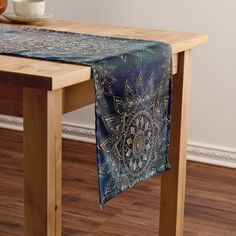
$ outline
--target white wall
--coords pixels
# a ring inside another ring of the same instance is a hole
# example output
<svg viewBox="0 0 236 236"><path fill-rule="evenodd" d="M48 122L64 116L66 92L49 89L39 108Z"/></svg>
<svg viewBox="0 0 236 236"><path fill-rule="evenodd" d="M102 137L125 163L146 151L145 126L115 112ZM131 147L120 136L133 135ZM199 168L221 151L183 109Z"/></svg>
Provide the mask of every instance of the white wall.
<svg viewBox="0 0 236 236"><path fill-rule="evenodd" d="M236 39L236 0L178 0L180 1L170 0L108 0L47 0L48 11L55 14L56 18L69 19L84 22L93 22L142 27L160 28L171 29L181 31L203 32L209 35L209 45L194 50L193 57L193 69L191 91L190 125L189 138L189 143L201 143L206 146L220 146L224 148L231 148L236 149ZM79 124L83 126L94 127L94 118L93 105L80 111L74 112L65 116L65 121Z"/></svg>

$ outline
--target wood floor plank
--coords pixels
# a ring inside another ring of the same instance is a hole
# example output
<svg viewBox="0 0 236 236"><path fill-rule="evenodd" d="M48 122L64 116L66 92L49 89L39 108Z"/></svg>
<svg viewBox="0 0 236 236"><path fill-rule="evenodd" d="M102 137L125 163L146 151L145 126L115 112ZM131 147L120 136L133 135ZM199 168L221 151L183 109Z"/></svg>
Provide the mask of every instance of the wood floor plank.
<svg viewBox="0 0 236 236"><path fill-rule="evenodd" d="M152 178L144 183L139 184L134 188L120 195L106 205L104 210L100 211L98 201L97 173L95 151L95 146L92 144L63 140L63 199L62 216L63 226L62 230L63 236L158 236L158 230L159 205L160 197L160 180L159 176ZM185 223L184 236L236 236L236 170L191 162L189 162L187 168L186 208L185 213ZM18 132L0 129L0 236L22 236L24 231L23 226L23 161L22 134Z"/></svg>

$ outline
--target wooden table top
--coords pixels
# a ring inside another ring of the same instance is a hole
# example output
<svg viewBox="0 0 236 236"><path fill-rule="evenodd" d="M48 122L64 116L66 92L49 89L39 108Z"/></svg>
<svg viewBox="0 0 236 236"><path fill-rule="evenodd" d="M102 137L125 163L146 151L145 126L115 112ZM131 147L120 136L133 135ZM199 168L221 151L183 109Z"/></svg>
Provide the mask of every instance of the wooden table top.
<svg viewBox="0 0 236 236"><path fill-rule="evenodd" d="M46 61L35 59L22 58L11 56L6 56L0 55L0 82L22 86L51 90L62 88L88 80L91 78L91 71L90 67L56 62ZM42 26L34 25L35 26L25 25L24 26L45 28L50 29L65 31L75 32L105 36L109 36L125 38L133 38L158 41L169 43L172 45L173 54L175 54L207 43L208 39L207 35L203 34L180 32L153 29L137 28L114 26L107 25L89 24L57 20L58 21L52 21ZM0 24L7 24L7 22L2 18L0 18Z"/></svg>

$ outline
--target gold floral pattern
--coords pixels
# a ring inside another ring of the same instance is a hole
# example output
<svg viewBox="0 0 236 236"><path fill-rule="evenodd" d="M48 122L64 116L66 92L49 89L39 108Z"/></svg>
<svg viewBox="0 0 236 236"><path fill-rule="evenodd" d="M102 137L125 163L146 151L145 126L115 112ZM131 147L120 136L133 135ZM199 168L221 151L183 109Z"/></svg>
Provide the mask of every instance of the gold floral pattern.
<svg viewBox="0 0 236 236"><path fill-rule="evenodd" d="M99 180L100 204L102 205L110 199L141 181L143 181L156 174L168 170L170 166L168 159L168 154L170 123L172 64L172 55L170 45L161 42L147 41L135 39L125 39L90 35L42 29L37 29L15 26L0 25L0 53L41 59L88 65L92 67L96 96L96 127L97 157Z"/></svg>

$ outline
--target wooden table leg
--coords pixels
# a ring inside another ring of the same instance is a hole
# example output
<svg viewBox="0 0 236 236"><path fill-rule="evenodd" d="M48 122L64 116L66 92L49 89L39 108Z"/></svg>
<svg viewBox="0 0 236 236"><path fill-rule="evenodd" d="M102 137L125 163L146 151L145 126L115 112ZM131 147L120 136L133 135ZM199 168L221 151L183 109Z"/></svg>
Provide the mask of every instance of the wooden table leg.
<svg viewBox="0 0 236 236"><path fill-rule="evenodd" d="M191 63L191 50L179 54L178 74L175 76L173 84L173 103L172 112L171 135L169 155L172 167L171 171L162 175L161 180L161 197L160 220L159 236L183 236L184 220L184 209L185 193L186 171L187 140L188 113L189 90Z"/></svg>
<svg viewBox="0 0 236 236"><path fill-rule="evenodd" d="M25 181L24 208L25 236L61 236L61 141L62 98L62 90L52 91L48 91L28 88L24 88L23 94L24 132L24 177Z"/></svg>

